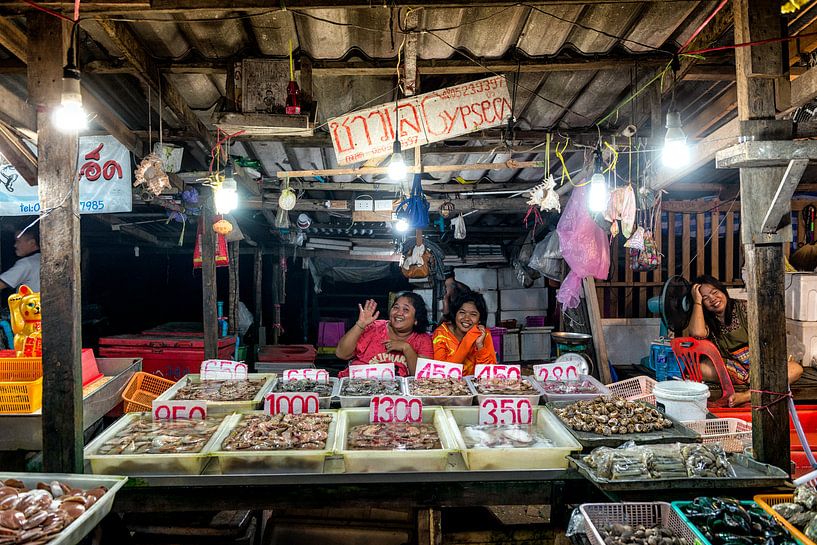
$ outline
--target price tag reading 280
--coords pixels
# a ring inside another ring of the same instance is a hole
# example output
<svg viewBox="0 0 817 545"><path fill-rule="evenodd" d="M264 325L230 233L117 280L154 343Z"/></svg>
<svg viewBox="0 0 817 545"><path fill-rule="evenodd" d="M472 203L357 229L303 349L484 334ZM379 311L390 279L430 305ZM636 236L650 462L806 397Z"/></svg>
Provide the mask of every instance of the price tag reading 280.
<svg viewBox="0 0 817 545"><path fill-rule="evenodd" d="M401 396L376 396L372 398L370 405L370 423L389 423L394 422L417 423L422 422L422 402L420 398L412 398Z"/></svg>
<svg viewBox="0 0 817 545"><path fill-rule="evenodd" d="M483 364L475 365L475 378L478 380L482 380L494 378L515 379L521 379L521 369L519 365Z"/></svg>
<svg viewBox="0 0 817 545"><path fill-rule="evenodd" d="M532 424L533 416L533 408L529 399L525 397L484 397L480 403L479 414L479 425L491 425Z"/></svg>

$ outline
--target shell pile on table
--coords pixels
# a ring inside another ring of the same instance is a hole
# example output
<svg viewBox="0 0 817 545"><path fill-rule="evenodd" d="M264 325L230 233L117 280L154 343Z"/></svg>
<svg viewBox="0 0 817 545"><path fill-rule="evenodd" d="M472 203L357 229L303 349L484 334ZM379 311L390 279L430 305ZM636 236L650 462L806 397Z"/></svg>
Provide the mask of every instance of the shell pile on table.
<svg viewBox="0 0 817 545"><path fill-rule="evenodd" d="M642 433L649 433L673 427L672 422L666 418L657 410L642 403L628 401L617 397L601 397L590 400L585 400L576 402L561 408L554 409L554 413L566 424L577 431L594 433L607 436L615 434Z"/></svg>
<svg viewBox="0 0 817 545"><path fill-rule="evenodd" d="M349 449L358 450L419 450L440 449L441 445L438 433L433 424L420 423L416 424L410 423L378 423L353 426L348 435L347 445Z"/></svg>
<svg viewBox="0 0 817 545"><path fill-rule="evenodd" d="M205 420L162 420L154 421L149 416L137 418L101 445L96 453L100 455L164 454L195 453L200 452L212 437L222 421L218 418L209 418Z"/></svg>
<svg viewBox="0 0 817 545"><path fill-rule="evenodd" d="M199 382L189 382L176 393L173 399L182 400L201 400L221 402L244 401L250 401L254 399L264 384L264 380L236 380L214 381L207 380Z"/></svg>
<svg viewBox="0 0 817 545"><path fill-rule="evenodd" d="M453 378L416 378L410 382L410 394L416 396L427 396L431 397L442 396L446 397L461 396L467 396L471 394L465 381Z"/></svg>
<svg viewBox="0 0 817 545"><path fill-rule="evenodd" d="M222 445L222 449L226 451L302 450L317 450L326 449L329 427L333 418L331 414L309 414L245 415L239 423L231 432Z"/></svg>
<svg viewBox="0 0 817 545"><path fill-rule="evenodd" d="M64 483L53 481L49 483L38 483L36 489L30 490L20 481L13 479L0 480L0 545L41 545L51 540L74 520L80 516L105 494L107 490L103 487L86 490L72 487Z"/></svg>
<svg viewBox="0 0 817 545"><path fill-rule="evenodd" d="M364 378L350 378L345 381L340 395L345 396L363 396L386 395L399 395L401 392L400 382L396 380L366 379Z"/></svg>
<svg viewBox="0 0 817 545"><path fill-rule="evenodd" d="M273 388L273 392L314 392L320 397L327 397L331 396L333 385L329 382L321 382L311 379L298 379L286 381L278 381Z"/></svg>
<svg viewBox="0 0 817 545"><path fill-rule="evenodd" d="M488 395L505 395L518 396L537 395L538 393L531 383L522 379L510 378L501 378L496 377L492 378L476 380L474 384L479 394Z"/></svg>

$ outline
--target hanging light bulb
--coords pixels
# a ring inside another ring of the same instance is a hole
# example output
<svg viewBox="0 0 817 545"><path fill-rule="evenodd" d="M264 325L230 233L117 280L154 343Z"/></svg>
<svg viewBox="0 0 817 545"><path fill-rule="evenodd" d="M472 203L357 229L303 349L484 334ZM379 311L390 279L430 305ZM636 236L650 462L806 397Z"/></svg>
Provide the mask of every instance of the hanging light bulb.
<svg viewBox="0 0 817 545"><path fill-rule="evenodd" d="M391 180L398 182L406 180L407 171L407 167L404 160L399 140L395 140L393 147L393 153L388 168L388 175Z"/></svg>
<svg viewBox="0 0 817 545"><path fill-rule="evenodd" d="M61 103L53 111L53 122L58 130L62 132L76 132L88 128L88 117L83 107L80 86L80 73L73 64L67 64L63 71Z"/></svg>
<svg viewBox="0 0 817 545"><path fill-rule="evenodd" d="M607 184L603 171L603 165L601 157L601 151L597 148L595 155L595 162L594 173L590 181L590 186L588 196L588 207L591 212L602 212L607 208L608 198L609 198Z"/></svg>
<svg viewBox="0 0 817 545"><path fill-rule="evenodd" d="M219 188L216 189L214 196L215 206L219 214L226 214L232 212L238 205L237 184L233 176L233 172L232 165L228 163L225 169L224 179Z"/></svg>
<svg viewBox="0 0 817 545"><path fill-rule="evenodd" d="M403 218L399 218L395 224L395 230L400 233L406 233L410 229L410 225L408 221Z"/></svg>
<svg viewBox="0 0 817 545"><path fill-rule="evenodd" d="M666 125L667 131L665 137L664 148L662 154L662 162L667 167L675 169L685 166L689 163L689 150L686 141L686 137L683 131L679 112L675 111L670 111L667 115Z"/></svg>

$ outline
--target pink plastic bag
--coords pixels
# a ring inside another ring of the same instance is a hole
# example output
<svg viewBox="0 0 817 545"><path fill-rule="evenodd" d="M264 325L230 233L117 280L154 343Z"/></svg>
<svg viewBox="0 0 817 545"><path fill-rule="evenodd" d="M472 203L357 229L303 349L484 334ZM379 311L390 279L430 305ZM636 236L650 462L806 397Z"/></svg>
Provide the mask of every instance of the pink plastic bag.
<svg viewBox="0 0 817 545"><path fill-rule="evenodd" d="M557 293L557 300L567 309L577 308L582 294L582 279L591 275L598 279L607 279L610 265L609 243L604 231L594 222L587 208L587 194L590 186L574 187L574 189L557 226L562 256L571 269Z"/></svg>

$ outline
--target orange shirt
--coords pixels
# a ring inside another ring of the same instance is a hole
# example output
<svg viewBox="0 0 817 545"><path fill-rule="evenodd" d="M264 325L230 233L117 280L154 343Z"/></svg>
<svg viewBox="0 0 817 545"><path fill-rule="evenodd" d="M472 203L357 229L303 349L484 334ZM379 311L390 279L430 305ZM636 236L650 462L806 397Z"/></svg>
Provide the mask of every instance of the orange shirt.
<svg viewBox="0 0 817 545"><path fill-rule="evenodd" d="M488 330L481 350L476 349L475 342L481 334L478 328L474 327L460 341L449 328L449 323L443 323L433 332L434 359L441 361L464 364L463 375L473 375L476 364L496 364L497 360L491 336Z"/></svg>

